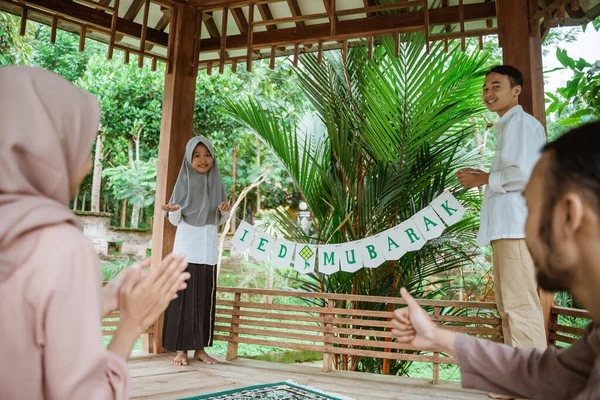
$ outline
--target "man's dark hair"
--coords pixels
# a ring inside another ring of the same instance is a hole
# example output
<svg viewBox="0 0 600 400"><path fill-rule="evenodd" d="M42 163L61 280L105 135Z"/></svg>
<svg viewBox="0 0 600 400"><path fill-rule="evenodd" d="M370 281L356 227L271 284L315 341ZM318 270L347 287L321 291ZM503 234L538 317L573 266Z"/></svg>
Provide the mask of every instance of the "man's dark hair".
<svg viewBox="0 0 600 400"><path fill-rule="evenodd" d="M596 121L571 130L554 141L546 144L542 152L551 154L550 167L547 175L544 214L540 228L540 235L549 245L552 225L550 214L557 201L568 191L575 190L580 192L596 211L600 215L600 121Z"/></svg>
<svg viewBox="0 0 600 400"><path fill-rule="evenodd" d="M523 86L523 80L524 82L523 74L516 68L512 66L508 65L499 65L491 68L486 74L486 76L492 73L497 73L503 75L508 76L511 86L512 87L517 86Z"/></svg>

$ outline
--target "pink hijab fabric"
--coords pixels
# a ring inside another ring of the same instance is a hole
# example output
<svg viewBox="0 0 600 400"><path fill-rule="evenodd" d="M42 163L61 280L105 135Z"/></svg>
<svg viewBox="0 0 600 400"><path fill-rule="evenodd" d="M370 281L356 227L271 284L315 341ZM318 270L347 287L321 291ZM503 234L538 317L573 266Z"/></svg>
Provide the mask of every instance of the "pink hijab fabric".
<svg viewBox="0 0 600 400"><path fill-rule="evenodd" d="M77 218L68 208L71 180L83 166L90 153L91 147L98 131L100 114L97 99L54 73L31 67L12 66L0 68L0 283L6 280L26 259L36 244L37 232L43 227L67 222L79 226Z"/></svg>

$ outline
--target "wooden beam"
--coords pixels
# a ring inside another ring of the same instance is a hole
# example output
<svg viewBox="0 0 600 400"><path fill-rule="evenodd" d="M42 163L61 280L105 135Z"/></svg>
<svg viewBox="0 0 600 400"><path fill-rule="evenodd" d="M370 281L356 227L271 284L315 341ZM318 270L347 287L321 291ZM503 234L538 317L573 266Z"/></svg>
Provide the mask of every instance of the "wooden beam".
<svg viewBox="0 0 600 400"><path fill-rule="evenodd" d="M133 0L124 17L124 19L131 21L133 21L140 11L142 7L144 4L144 0Z"/></svg>
<svg viewBox="0 0 600 400"><path fill-rule="evenodd" d="M273 20L273 16L269 7L268 4L259 4L261 5L257 5L259 12L261 16L262 20L266 21ZM268 31L272 30L277 29L277 28L275 24L269 24L271 25L266 25L267 32Z"/></svg>
<svg viewBox="0 0 600 400"><path fill-rule="evenodd" d="M329 23L282 29L271 31L254 33L253 48L268 48L272 46L289 45L296 43L317 43L321 41L341 41L351 38L362 38L372 36L378 36L400 32L412 32L424 30L424 11L412 11L407 13L383 15L364 18L359 24L356 20L339 21L336 27L336 35L331 36ZM464 4L463 9L464 21L483 20L496 17L495 3L479 3L477 4ZM429 10L429 25L444 25L460 22L458 5ZM247 47L247 35L233 35L228 38L228 50ZM202 40L201 48L203 52L216 51L220 49L220 40L212 38Z"/></svg>
<svg viewBox="0 0 600 400"><path fill-rule="evenodd" d="M197 38L197 10L192 7L182 4L174 7L172 16L175 29L171 31L173 38L172 60L170 64L171 73L167 73L165 77L161 127L158 156L158 169L152 242L152 267L157 266L161 259L172 251L176 229L170 224L165 222L164 213L160 207L168 202L174 187L185 151L186 143L192 136L196 80L194 74L195 55L194 51ZM162 352L162 316L154 325L154 332L148 341L146 350L155 353Z"/></svg>
<svg viewBox="0 0 600 400"><path fill-rule="evenodd" d="M171 20L171 19L170 15L164 14L158 22L155 28L156 30L160 31L164 31L169 24ZM151 44L147 44L146 47L146 51L150 51L155 46Z"/></svg>
<svg viewBox="0 0 600 400"><path fill-rule="evenodd" d="M210 13L210 18L206 19L204 22L204 24L211 38L218 40L219 44L218 48L214 50L222 51L221 50L221 35L219 31L215 21L212 15L212 13ZM226 50L224 55L221 55L221 58L225 57L225 59L229 58L228 53ZM203 45L204 44L201 44L201 49Z"/></svg>
<svg viewBox="0 0 600 400"><path fill-rule="evenodd" d="M302 12L301 11L297 0L287 0L288 5L292 14L292 16L297 17L302 16ZM295 26L300 27L305 26L305 25L304 21L297 21Z"/></svg>
<svg viewBox="0 0 600 400"><path fill-rule="evenodd" d="M23 0L24 3L49 12L56 15L66 17L86 24L90 29L96 26L110 32L112 20L112 16L106 12L82 5L69 0ZM142 25L127 20L123 18L118 18L117 28L117 32L137 38L141 38L142 29ZM146 41L165 47L167 47L168 42L168 34L149 28L147 31Z"/></svg>
<svg viewBox="0 0 600 400"><path fill-rule="evenodd" d="M241 8L233 8L235 9L231 9L232 15L241 34L246 33L248 28L248 24L243 12Z"/></svg>

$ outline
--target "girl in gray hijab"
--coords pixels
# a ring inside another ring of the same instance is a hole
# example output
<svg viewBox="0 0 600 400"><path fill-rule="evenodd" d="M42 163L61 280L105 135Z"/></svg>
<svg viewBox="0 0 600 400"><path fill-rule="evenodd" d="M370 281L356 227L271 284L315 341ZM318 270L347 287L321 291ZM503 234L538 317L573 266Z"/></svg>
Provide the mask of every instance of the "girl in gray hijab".
<svg viewBox="0 0 600 400"><path fill-rule="evenodd" d="M169 204L161 206L171 223L177 227L173 252L185 255L191 277L187 282L187 289L179 293L179 297L172 301L165 312L163 330L163 348L177 352L177 356L171 361L172 365L188 365L188 350L195 350L194 357L207 364L213 364L218 362L206 353L204 348L212 345L216 296L218 246L217 239L217 225L224 223L227 219L231 208L227 200L224 185L219 171L212 144L207 138L200 136L193 138L187 143L185 157Z"/></svg>

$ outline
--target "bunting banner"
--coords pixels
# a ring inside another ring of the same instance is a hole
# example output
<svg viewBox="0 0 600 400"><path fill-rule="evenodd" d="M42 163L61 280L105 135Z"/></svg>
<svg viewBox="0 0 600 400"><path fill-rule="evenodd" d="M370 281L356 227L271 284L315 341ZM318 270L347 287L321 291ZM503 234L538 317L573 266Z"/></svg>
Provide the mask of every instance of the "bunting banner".
<svg viewBox="0 0 600 400"><path fill-rule="evenodd" d="M363 268L376 268L386 261L398 260L408 252L420 250L428 241L440 237L447 227L458 222L464 217L466 210L451 193L445 191L427 206L407 220L402 222L396 226L374 235L355 241L337 244L309 244L297 243L281 238L276 238L269 234L259 230L242 220L232 239L232 246L242 253L247 250L256 261L268 261L277 268L282 269L288 268L293 263L294 270L304 274L317 272L328 275L341 271L353 273Z"/></svg>

